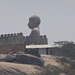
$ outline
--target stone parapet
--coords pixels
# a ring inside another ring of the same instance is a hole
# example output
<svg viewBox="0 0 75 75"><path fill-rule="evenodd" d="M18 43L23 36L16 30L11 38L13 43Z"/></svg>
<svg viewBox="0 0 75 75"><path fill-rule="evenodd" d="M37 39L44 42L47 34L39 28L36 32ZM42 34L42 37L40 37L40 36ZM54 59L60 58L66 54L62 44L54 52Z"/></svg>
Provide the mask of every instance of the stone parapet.
<svg viewBox="0 0 75 75"><path fill-rule="evenodd" d="M48 44L48 42L45 34L44 36L40 35L42 36L35 38L26 36L25 38L24 36L24 43L27 45L34 44L38 45L43 44Z"/></svg>
<svg viewBox="0 0 75 75"><path fill-rule="evenodd" d="M13 34L4 34L0 35L0 46L5 45L18 44L23 44L24 42L23 38L23 34L21 33L16 33L18 34L15 33Z"/></svg>

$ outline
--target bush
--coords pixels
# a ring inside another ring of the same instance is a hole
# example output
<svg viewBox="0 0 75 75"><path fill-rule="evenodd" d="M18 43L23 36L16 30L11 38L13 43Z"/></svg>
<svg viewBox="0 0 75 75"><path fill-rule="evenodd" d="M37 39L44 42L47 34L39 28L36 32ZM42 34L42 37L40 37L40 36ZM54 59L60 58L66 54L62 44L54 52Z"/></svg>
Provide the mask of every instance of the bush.
<svg viewBox="0 0 75 75"><path fill-rule="evenodd" d="M58 74L62 71L57 67L53 66L49 64L46 66L44 66L38 69L42 71L41 72L40 75L60 75Z"/></svg>

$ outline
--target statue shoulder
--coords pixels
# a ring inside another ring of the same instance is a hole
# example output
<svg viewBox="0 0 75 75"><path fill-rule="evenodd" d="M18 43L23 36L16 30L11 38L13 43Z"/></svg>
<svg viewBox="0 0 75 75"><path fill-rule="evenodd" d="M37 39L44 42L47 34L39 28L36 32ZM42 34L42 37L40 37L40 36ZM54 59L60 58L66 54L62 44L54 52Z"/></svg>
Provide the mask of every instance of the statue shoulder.
<svg viewBox="0 0 75 75"><path fill-rule="evenodd" d="M40 36L40 29L38 28L34 28L31 32L30 36Z"/></svg>

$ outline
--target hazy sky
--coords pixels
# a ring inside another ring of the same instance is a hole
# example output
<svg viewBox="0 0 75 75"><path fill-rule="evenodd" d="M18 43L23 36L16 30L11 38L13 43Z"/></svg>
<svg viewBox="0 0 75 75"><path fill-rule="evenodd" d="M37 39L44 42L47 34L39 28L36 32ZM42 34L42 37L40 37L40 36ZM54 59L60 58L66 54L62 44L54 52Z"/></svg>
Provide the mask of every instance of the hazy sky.
<svg viewBox="0 0 75 75"><path fill-rule="evenodd" d="M37 15L41 18L40 31L41 35L47 35L48 40L49 44L51 44L52 45L54 41L65 41L63 40L70 41L74 41L75 43L75 0L0 0L0 36L1 34L5 34L18 33L23 32L24 36L25 36L29 35L31 31L28 27L27 25L29 17L33 15Z"/></svg>

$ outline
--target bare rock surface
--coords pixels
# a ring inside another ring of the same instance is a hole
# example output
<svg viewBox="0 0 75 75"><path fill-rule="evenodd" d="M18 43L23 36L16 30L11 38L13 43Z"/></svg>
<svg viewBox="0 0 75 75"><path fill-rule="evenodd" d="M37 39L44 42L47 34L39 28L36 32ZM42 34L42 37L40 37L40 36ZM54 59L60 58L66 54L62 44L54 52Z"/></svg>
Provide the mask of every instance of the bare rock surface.
<svg viewBox="0 0 75 75"><path fill-rule="evenodd" d="M7 56L4 54L0 54L0 60L5 60L3 59Z"/></svg>
<svg viewBox="0 0 75 75"><path fill-rule="evenodd" d="M40 72L36 72L38 71L34 68L38 66L33 65L35 66L32 65L22 64L13 63L5 62L0 62L0 75L40 75L38 73Z"/></svg>
<svg viewBox="0 0 75 75"><path fill-rule="evenodd" d="M40 71L37 69L35 69L40 67L36 65L23 64L15 62L9 63L11 62L6 62L0 61L0 75L40 75ZM59 67L60 65L60 63L58 62L56 62L56 56L46 55L41 55L41 57L44 61L44 65L48 65L48 64ZM62 75L62 74L61 73L61 75Z"/></svg>
<svg viewBox="0 0 75 75"><path fill-rule="evenodd" d="M60 63L56 62L56 56L48 55L41 55L41 57L44 61L44 65L48 65L48 64L59 67L60 65Z"/></svg>

